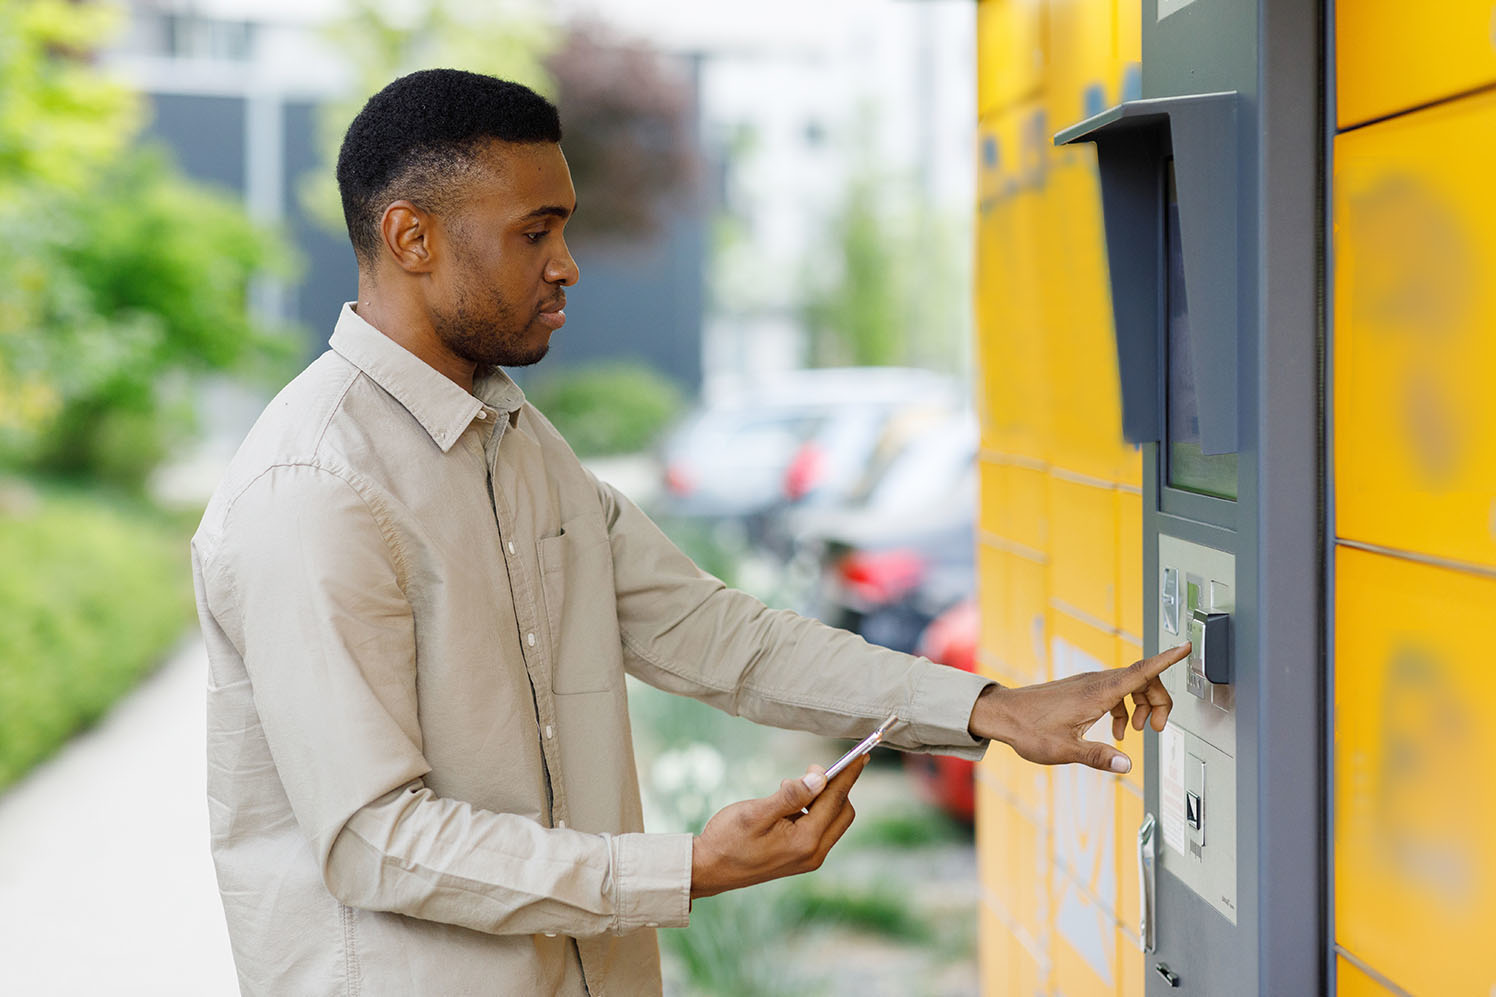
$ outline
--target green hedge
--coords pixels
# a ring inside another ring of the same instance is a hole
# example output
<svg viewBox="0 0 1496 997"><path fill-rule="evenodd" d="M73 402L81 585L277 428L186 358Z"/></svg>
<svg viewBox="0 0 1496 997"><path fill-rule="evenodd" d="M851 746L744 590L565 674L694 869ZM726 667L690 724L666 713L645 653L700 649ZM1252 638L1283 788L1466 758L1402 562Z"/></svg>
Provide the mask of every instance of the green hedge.
<svg viewBox="0 0 1496 997"><path fill-rule="evenodd" d="M71 489L45 488L38 492L14 485L5 487L0 509L0 789L11 784L60 746L69 736L97 719L159 662L192 621L192 600L185 524L138 504Z"/></svg>
<svg viewBox="0 0 1496 997"><path fill-rule="evenodd" d="M679 415L685 404L679 388L669 378L650 367L638 363L620 362L537 376L535 383L525 385L526 396L552 423L581 458L633 453L649 448L671 421Z"/></svg>

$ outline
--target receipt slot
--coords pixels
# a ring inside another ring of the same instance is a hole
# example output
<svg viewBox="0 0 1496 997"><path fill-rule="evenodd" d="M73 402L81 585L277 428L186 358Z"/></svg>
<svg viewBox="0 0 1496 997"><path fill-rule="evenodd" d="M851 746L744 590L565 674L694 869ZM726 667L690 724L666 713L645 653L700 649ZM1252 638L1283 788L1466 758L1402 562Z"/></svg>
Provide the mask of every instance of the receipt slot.
<svg viewBox="0 0 1496 997"><path fill-rule="evenodd" d="M1190 640L1192 655L1162 677L1175 703L1165 731L1144 736L1144 824L1138 831L1139 933L1146 993L1229 995L1327 993L1327 875L1324 855L1326 730L1324 643L1326 461L1320 435L1324 398L1324 221L1325 3L1302 0L1141 0L1141 94L1058 130L1054 142L1094 146L1107 251L1124 435L1143 450L1142 523L1143 572L1142 643L1148 654Z"/></svg>

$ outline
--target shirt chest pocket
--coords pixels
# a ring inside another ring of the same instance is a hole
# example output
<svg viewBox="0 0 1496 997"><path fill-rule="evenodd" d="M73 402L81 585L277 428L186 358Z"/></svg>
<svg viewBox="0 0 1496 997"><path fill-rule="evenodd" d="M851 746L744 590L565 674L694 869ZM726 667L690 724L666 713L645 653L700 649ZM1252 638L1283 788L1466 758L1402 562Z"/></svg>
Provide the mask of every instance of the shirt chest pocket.
<svg viewBox="0 0 1496 997"><path fill-rule="evenodd" d="M600 520L583 516L564 523L561 534L536 541L552 668L552 691L558 695L605 691L616 687L622 670L621 643L618 630L611 550L607 533Z"/></svg>

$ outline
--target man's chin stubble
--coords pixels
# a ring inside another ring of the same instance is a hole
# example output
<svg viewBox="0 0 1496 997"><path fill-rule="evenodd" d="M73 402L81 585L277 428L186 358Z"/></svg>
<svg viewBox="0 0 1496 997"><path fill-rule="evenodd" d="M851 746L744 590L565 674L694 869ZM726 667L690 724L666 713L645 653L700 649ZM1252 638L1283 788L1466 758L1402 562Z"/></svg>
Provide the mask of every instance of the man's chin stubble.
<svg viewBox="0 0 1496 997"><path fill-rule="evenodd" d="M492 367L523 367L536 364L548 354L550 344L548 339L537 347L524 350L512 343L498 343L484 342L483 333L468 329L456 334L449 330L437 333L447 347L460 358L481 368Z"/></svg>

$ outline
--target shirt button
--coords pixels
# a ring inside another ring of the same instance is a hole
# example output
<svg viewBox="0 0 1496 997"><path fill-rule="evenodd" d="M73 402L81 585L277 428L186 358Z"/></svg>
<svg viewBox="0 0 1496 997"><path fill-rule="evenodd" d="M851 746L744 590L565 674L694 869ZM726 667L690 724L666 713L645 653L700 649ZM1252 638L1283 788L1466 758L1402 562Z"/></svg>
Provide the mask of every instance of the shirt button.
<svg viewBox="0 0 1496 997"><path fill-rule="evenodd" d="M508 541L507 546L508 554L513 555L516 553L516 549L515 545L513 541Z"/></svg>
<svg viewBox="0 0 1496 997"><path fill-rule="evenodd" d="M658 922L647 922L646 927L653 929L658 928L659 926Z"/></svg>
<svg viewBox="0 0 1496 997"><path fill-rule="evenodd" d="M567 829L567 822L564 820L559 820L557 823L557 827L561 829Z"/></svg>
<svg viewBox="0 0 1496 997"><path fill-rule="evenodd" d="M487 412L480 409L475 417L480 420L487 420Z"/></svg>
<svg viewBox="0 0 1496 997"><path fill-rule="evenodd" d="M544 932L544 936L550 938L558 937L556 932Z"/></svg>
<svg viewBox="0 0 1496 997"><path fill-rule="evenodd" d="M546 725L544 732L547 739L553 738L554 734L554 730L552 725Z"/></svg>
<svg viewBox="0 0 1496 997"><path fill-rule="evenodd" d="M527 643L530 647L534 647L536 644L536 637L533 632L529 632L526 636Z"/></svg>

